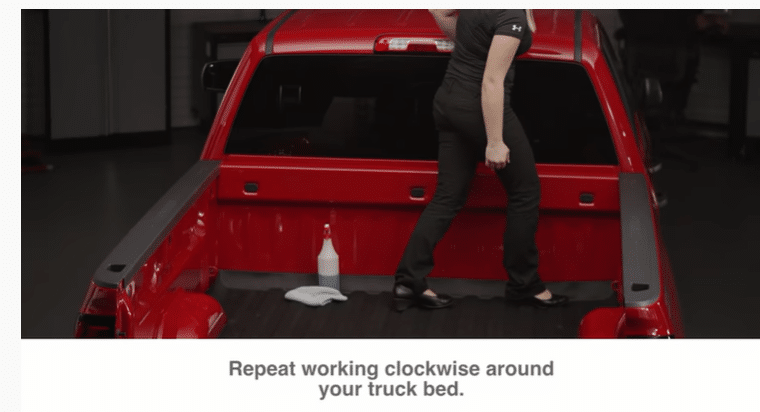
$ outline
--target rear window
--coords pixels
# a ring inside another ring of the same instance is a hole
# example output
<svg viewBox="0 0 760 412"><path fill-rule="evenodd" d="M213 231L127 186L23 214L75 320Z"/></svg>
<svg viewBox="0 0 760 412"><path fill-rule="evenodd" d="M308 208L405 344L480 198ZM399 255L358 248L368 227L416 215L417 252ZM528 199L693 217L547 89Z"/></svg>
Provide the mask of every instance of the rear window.
<svg viewBox="0 0 760 412"><path fill-rule="evenodd" d="M618 163L608 125L593 85L586 71L580 64L565 62L527 61L518 61L512 98L512 105L525 130L533 148L537 163L560 164L571 164L614 165Z"/></svg>
<svg viewBox="0 0 760 412"><path fill-rule="evenodd" d="M249 85L233 124L225 151L231 154L415 160L435 160L437 155L437 136L432 117L432 100L447 68L448 56L421 56L385 55L379 56L323 55L295 56L270 56L261 61ZM532 61L518 61L512 104L532 142L537 163L598 164L617 164L608 128L592 85L584 69L576 64Z"/></svg>

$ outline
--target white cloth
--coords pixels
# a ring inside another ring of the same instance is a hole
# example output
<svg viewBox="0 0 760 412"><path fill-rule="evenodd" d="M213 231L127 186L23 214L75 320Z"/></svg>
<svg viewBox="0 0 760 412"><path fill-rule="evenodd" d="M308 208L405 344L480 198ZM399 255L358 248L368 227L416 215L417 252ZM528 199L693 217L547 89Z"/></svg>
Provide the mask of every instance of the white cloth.
<svg viewBox="0 0 760 412"><path fill-rule="evenodd" d="M340 301L346 301L348 298L340 293L339 291L333 288L320 286L303 286L287 292L285 296L286 299L303 303L310 306L323 306L333 300Z"/></svg>

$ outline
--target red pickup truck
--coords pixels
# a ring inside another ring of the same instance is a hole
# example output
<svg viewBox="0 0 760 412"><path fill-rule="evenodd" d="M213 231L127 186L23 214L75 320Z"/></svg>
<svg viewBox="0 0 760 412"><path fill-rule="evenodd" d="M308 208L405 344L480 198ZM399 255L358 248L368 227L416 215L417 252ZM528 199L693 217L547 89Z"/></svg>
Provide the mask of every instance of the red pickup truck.
<svg viewBox="0 0 760 412"><path fill-rule="evenodd" d="M227 89L200 159L141 220L96 269L75 328L77 337L175 338L190 337L682 337L683 332L670 263L660 235L657 204L647 166L648 134L632 93L623 79L620 64L600 23L591 13L576 11L535 11L537 28L531 49L518 59L512 101L534 149L542 188L537 244L540 252L540 274L553 290L572 298L566 307L547 310L507 305L502 295L507 275L501 265L501 235L505 222L505 195L495 175L481 163L478 168L467 204L436 249L436 267L429 280L434 290L458 297L452 308L435 311L413 309L397 314L390 306L394 271L417 218L433 194L436 182L437 135L432 118L431 102L444 73L452 47L426 10L300 10L284 12L257 35L225 79L230 62L211 63L205 72L209 86ZM315 308L284 299L287 290L315 283L324 223L331 224L333 244L340 258L341 290L349 300Z"/></svg>

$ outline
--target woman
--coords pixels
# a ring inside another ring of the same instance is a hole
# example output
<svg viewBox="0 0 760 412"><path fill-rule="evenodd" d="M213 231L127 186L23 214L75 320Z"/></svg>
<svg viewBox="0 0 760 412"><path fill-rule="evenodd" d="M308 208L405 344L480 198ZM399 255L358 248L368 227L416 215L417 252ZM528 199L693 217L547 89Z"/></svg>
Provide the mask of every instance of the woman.
<svg viewBox="0 0 760 412"><path fill-rule="evenodd" d="M436 294L428 288L425 278L433 268L433 249L448 229L452 220L466 202L469 186L478 162L485 159L485 164L497 174L508 196L507 220L508 226L504 233L504 249L503 264L509 275L505 297L512 303L548 307L566 304L567 297L550 293L537 274L538 253L534 238L537 226L540 184L531 147L520 123L510 105L510 92L514 77L514 57L528 51L535 26L530 10L430 10L443 32L456 43L442 84L434 99L434 117L439 134L438 181L434 197L419 218L396 272L393 293L396 310L403 310L414 305L430 309L447 307L453 303L450 296Z"/></svg>

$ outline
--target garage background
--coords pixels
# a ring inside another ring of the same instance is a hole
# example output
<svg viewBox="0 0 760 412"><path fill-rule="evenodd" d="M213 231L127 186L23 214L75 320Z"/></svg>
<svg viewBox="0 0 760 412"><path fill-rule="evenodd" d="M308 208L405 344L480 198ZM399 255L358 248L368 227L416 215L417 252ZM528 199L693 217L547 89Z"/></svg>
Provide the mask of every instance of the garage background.
<svg viewBox="0 0 760 412"><path fill-rule="evenodd" d="M21 10L21 125L22 133L21 336L25 338L71 338L78 310L92 274L97 265L164 192L197 160L221 95L200 89L200 72L206 61L240 57L248 41L282 10ZM655 180L669 201L662 211L662 228L676 277L688 337L760 337L760 185L760 51L760 10L732 10L724 15L735 31L702 41L700 69L685 112L686 121L672 141ZM611 35L622 26L616 10L593 10ZM730 150L738 119L742 120L743 141L736 151ZM739 64L736 57L736 41L746 42L746 53Z"/></svg>

